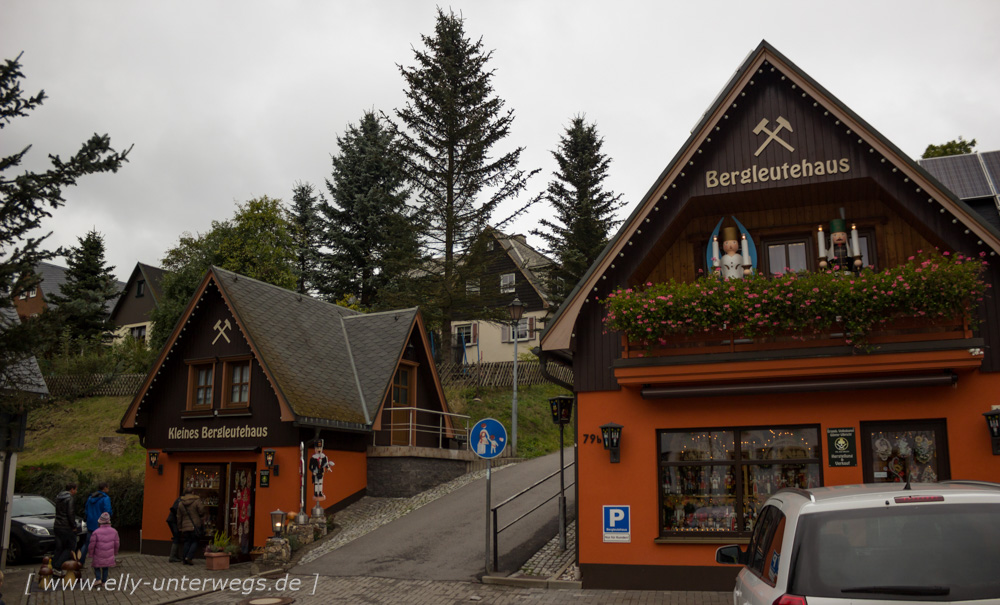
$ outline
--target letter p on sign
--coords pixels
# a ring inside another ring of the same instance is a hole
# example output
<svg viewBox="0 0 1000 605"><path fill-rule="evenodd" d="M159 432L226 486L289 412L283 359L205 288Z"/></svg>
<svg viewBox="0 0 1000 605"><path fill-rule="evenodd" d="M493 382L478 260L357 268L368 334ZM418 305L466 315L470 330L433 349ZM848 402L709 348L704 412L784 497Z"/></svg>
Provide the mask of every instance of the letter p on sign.
<svg viewBox="0 0 1000 605"><path fill-rule="evenodd" d="M603 508L603 541L608 542L630 543L630 506L626 505L605 505Z"/></svg>

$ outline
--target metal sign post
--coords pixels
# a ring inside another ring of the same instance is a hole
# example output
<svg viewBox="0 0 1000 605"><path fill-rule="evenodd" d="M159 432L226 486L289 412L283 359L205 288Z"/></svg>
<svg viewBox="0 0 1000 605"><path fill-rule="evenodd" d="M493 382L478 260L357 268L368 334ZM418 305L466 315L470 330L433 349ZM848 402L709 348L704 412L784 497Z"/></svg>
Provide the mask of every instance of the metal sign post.
<svg viewBox="0 0 1000 605"><path fill-rule="evenodd" d="M478 456L487 461L486 486L485 556L485 573L489 574L490 564L491 526L491 461L503 452L507 442L507 432L501 423L491 418L486 418L475 423L468 440L470 449Z"/></svg>

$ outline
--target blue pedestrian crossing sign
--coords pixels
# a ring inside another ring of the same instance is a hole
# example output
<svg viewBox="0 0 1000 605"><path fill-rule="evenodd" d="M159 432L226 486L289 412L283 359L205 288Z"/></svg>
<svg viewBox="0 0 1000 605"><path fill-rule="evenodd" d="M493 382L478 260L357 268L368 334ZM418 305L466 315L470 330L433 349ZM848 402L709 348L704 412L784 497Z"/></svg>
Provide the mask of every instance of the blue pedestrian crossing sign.
<svg viewBox="0 0 1000 605"><path fill-rule="evenodd" d="M603 505L603 542L607 542L630 543L630 505Z"/></svg>
<svg viewBox="0 0 1000 605"><path fill-rule="evenodd" d="M507 440L507 431L501 423L491 418L487 418L479 421L473 426L469 440L470 448L479 457L485 459L492 459L498 457L504 450Z"/></svg>

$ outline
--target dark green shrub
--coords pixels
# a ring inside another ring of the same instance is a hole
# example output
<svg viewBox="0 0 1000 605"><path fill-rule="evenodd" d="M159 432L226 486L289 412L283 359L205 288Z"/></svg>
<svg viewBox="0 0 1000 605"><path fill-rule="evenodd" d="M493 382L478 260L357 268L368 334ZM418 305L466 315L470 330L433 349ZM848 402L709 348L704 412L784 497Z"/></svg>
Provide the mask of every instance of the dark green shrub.
<svg viewBox="0 0 1000 605"><path fill-rule="evenodd" d="M101 482L108 481L113 512L113 525L118 528L140 528L142 521L143 491L143 477L141 473L133 472L118 473L108 477L97 477L90 471L67 468L57 464L44 464L18 467L15 480L15 492L20 493L39 494L54 500L56 496L69 483L76 483L78 488L74 503L77 516L84 518L86 499L97 490ZM165 504L163 515L166 519L168 504Z"/></svg>

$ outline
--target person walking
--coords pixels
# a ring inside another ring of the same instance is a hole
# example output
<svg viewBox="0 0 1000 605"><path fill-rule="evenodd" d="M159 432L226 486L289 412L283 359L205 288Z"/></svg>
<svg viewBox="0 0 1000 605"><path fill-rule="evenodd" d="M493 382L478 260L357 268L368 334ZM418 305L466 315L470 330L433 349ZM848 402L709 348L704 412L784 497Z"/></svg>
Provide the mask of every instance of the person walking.
<svg viewBox="0 0 1000 605"><path fill-rule="evenodd" d="M193 565L192 560L200 539L203 534L206 514L206 510L202 501L192 488L187 488L179 501L177 516L180 529L184 537L183 564L188 565Z"/></svg>
<svg viewBox="0 0 1000 605"><path fill-rule="evenodd" d="M181 556L183 548L182 544L183 540L182 533L179 527L178 508L181 499L179 496L171 506L166 521L171 532L171 547L168 559L168 562L182 562Z"/></svg>
<svg viewBox="0 0 1000 605"><path fill-rule="evenodd" d="M111 525L110 513L104 512L99 517L99 528L91 534L90 540L92 561L97 587L102 587L108 579L109 568L115 566L115 558L119 550L120 544L119 534Z"/></svg>
<svg viewBox="0 0 1000 605"><path fill-rule="evenodd" d="M77 492L77 484L71 483L65 485L65 489L56 496L55 507L55 518L53 527L55 535L55 546L56 556L52 563L53 573L58 576L64 575L62 564L71 558L77 542L76 530L77 526L74 508L73 498Z"/></svg>
<svg viewBox="0 0 1000 605"><path fill-rule="evenodd" d="M109 483L105 481L99 484L97 491L90 495L85 504L85 520L87 527L87 534L84 539L81 549L80 561L81 565L85 564L88 552L90 537L94 531L98 529L100 516L106 512L110 516L112 513L112 507L109 495Z"/></svg>

